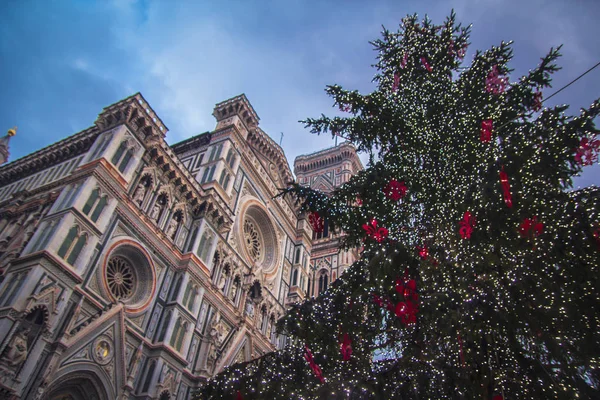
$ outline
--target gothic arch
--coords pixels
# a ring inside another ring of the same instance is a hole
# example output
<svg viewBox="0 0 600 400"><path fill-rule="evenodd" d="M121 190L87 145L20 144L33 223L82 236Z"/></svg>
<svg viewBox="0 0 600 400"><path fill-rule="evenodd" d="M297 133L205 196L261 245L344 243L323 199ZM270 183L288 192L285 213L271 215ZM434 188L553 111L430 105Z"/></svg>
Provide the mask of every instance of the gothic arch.
<svg viewBox="0 0 600 400"><path fill-rule="evenodd" d="M57 371L57 376L47 388L44 400L60 400L68 396L72 396L73 400L111 400L117 398L109 378L97 365L90 363L75 363Z"/></svg>

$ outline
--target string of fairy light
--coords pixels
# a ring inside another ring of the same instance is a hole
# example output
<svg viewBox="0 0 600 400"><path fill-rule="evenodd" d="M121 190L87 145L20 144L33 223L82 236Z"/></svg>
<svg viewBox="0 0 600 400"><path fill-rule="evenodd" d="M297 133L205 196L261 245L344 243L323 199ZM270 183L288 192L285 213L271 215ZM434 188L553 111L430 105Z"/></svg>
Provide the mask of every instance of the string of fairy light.
<svg viewBox="0 0 600 400"><path fill-rule="evenodd" d="M293 307L279 324L279 331L294 339L287 348L241 366L236 364L210 380L201 393L202 398L232 398L239 391L241 398L318 399L325 395L367 398L483 398L575 398L597 393L600 367L598 329L600 318L590 310L598 309L599 239L591 235L595 225L600 223L600 190L593 188L570 192L564 190L583 166L574 159L574 150L584 135L598 134L592 122L600 112L599 101L573 119L566 116L562 105L534 112L536 93L549 85L559 51L553 50L521 80L502 87L512 53L509 42L476 54L469 68L460 67L470 29L458 26L452 14L442 26L407 16L397 33L384 30L381 39L372 42L378 51L376 91L365 95L333 85L326 91L350 117L308 119L304 121L314 134L329 132L345 137L362 150L378 149L379 158L329 197L294 183L287 192L297 195L305 214L314 213L345 233L343 246L362 249L362 257L323 294ZM343 360L343 340L351 339L352 357ZM483 120L493 121L490 140L482 131ZM509 188L499 180L500 170L506 174ZM407 308L416 315L414 322L407 317Z"/></svg>

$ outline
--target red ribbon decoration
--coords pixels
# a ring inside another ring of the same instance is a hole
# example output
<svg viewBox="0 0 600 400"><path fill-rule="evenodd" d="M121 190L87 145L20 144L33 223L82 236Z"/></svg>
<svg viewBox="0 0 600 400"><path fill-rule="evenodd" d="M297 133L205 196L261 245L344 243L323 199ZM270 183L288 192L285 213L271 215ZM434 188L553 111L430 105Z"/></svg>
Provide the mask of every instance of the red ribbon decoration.
<svg viewBox="0 0 600 400"><path fill-rule="evenodd" d="M384 227L377 227L377 221L374 217L370 224L363 224L362 227L366 232L368 237L375 240L379 243L383 242L387 237L389 233L388 229Z"/></svg>
<svg viewBox="0 0 600 400"><path fill-rule="evenodd" d="M459 223L460 229L459 227L459 232L463 240L464 239L470 239L471 235L473 231L473 227L475 226L475 219L469 211L465 211L463 218Z"/></svg>
<svg viewBox="0 0 600 400"><path fill-rule="evenodd" d="M323 219L319 214L318 212L311 212L309 215L309 224L310 222L312 228L315 233L319 233L323 232L324 228L324 223Z"/></svg>
<svg viewBox="0 0 600 400"><path fill-rule="evenodd" d="M340 344L340 351L342 355L343 361L347 361L350 360L352 353L352 342L348 334L344 333L342 342Z"/></svg>
<svg viewBox="0 0 600 400"><path fill-rule="evenodd" d="M425 244L424 243L423 247L416 246L417 251L418 250L420 258L424 260L428 258L429 255L427 245Z"/></svg>
<svg viewBox="0 0 600 400"><path fill-rule="evenodd" d="M315 375L320 381L321 383L325 383L325 380L322 374L322 372L319 366L315 363L314 358L312 353L306 344L305 345L305 352L304 356Z"/></svg>
<svg viewBox="0 0 600 400"><path fill-rule="evenodd" d="M243 400L243 397L240 391L239 390L237 391L236 400Z"/></svg>
<svg viewBox="0 0 600 400"><path fill-rule="evenodd" d="M484 143L487 143L491 141L492 137L493 123L492 119L485 119L487 120L482 120L481 124L480 137L480 141Z"/></svg>
<svg viewBox="0 0 600 400"><path fill-rule="evenodd" d="M403 301L398 302L395 307L394 312L397 317L400 318L405 325L416 323L416 317L418 310L418 295L416 291L416 280L408 277L407 270L403 279L399 278L396 281L396 291L403 297Z"/></svg>
<svg viewBox="0 0 600 400"><path fill-rule="evenodd" d="M486 91L490 93L496 94L500 94L504 92L508 81L508 77L499 77L500 73L497 66L493 65L492 70L488 74L486 80Z"/></svg>
<svg viewBox="0 0 600 400"><path fill-rule="evenodd" d="M512 198L510 190L510 185L508 179L508 175L504 172L504 168L502 165L502 168L499 174L500 176L500 184L501 182L504 198L504 200L508 208L512 208Z"/></svg>
<svg viewBox="0 0 600 400"><path fill-rule="evenodd" d="M385 187L383 191L387 197L395 201L399 201L401 199L406 196L407 188L404 181L399 182L395 179L391 179Z"/></svg>
<svg viewBox="0 0 600 400"><path fill-rule="evenodd" d="M577 164L584 166L588 166L592 165L598 161L598 155L600 148L600 140L594 139L590 139L585 137L580 140L580 146L576 149L575 160Z"/></svg>
<svg viewBox="0 0 600 400"><path fill-rule="evenodd" d="M392 91L395 92L398 90L400 81L400 77L398 73L396 71L394 74L394 78L392 87Z"/></svg>
<svg viewBox="0 0 600 400"><path fill-rule="evenodd" d="M593 233L593 237L595 238L597 245L599 251L600 249L600 226L597 226Z"/></svg>
<svg viewBox="0 0 600 400"><path fill-rule="evenodd" d="M544 226L542 222L538 222L536 215L532 218L525 218L520 226L520 233L522 237L533 236L535 237L540 235L543 231Z"/></svg>
<svg viewBox="0 0 600 400"><path fill-rule="evenodd" d="M426 58L425 57L421 57L421 59L420 59L423 66L428 72L432 72L432 68L429 64Z"/></svg>

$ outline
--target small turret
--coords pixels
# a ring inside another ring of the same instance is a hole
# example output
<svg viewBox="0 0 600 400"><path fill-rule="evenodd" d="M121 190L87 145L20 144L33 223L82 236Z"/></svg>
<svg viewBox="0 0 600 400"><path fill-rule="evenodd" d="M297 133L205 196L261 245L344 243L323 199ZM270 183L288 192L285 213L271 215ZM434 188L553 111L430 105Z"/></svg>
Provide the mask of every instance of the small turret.
<svg viewBox="0 0 600 400"><path fill-rule="evenodd" d="M7 134L3 137L0 138L0 165L1 165L7 162L10 154L9 151L9 142L11 137L16 135L17 130L16 126L7 131Z"/></svg>

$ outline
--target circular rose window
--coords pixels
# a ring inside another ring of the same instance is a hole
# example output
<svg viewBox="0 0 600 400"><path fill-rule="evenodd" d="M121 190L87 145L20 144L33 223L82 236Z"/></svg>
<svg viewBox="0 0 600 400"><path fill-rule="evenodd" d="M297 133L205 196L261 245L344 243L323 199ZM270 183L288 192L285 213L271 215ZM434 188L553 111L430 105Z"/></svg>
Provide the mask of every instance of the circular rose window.
<svg viewBox="0 0 600 400"><path fill-rule="evenodd" d="M262 252L262 240L259 232L254 222L247 217L244 221L244 232L245 242L246 248L252 260L256 262L260 260Z"/></svg>
<svg viewBox="0 0 600 400"><path fill-rule="evenodd" d="M279 248L274 227L267 212L255 202L251 201L242 209L239 221L240 225L240 229L238 230L239 240L243 245L241 246L246 257L251 263L260 268L266 273L272 272L276 266L276 261L279 256Z"/></svg>
<svg viewBox="0 0 600 400"><path fill-rule="evenodd" d="M145 307L149 301L155 288L153 268L145 251L132 244L125 244L116 247L109 255L106 262L104 270L104 283L110 297L115 301L124 303L127 308L132 311Z"/></svg>
<svg viewBox="0 0 600 400"><path fill-rule="evenodd" d="M135 276L132 268L129 262L125 259L121 257L115 256L108 262L107 271L107 283L112 295L118 300L127 300L133 293L135 280Z"/></svg>

